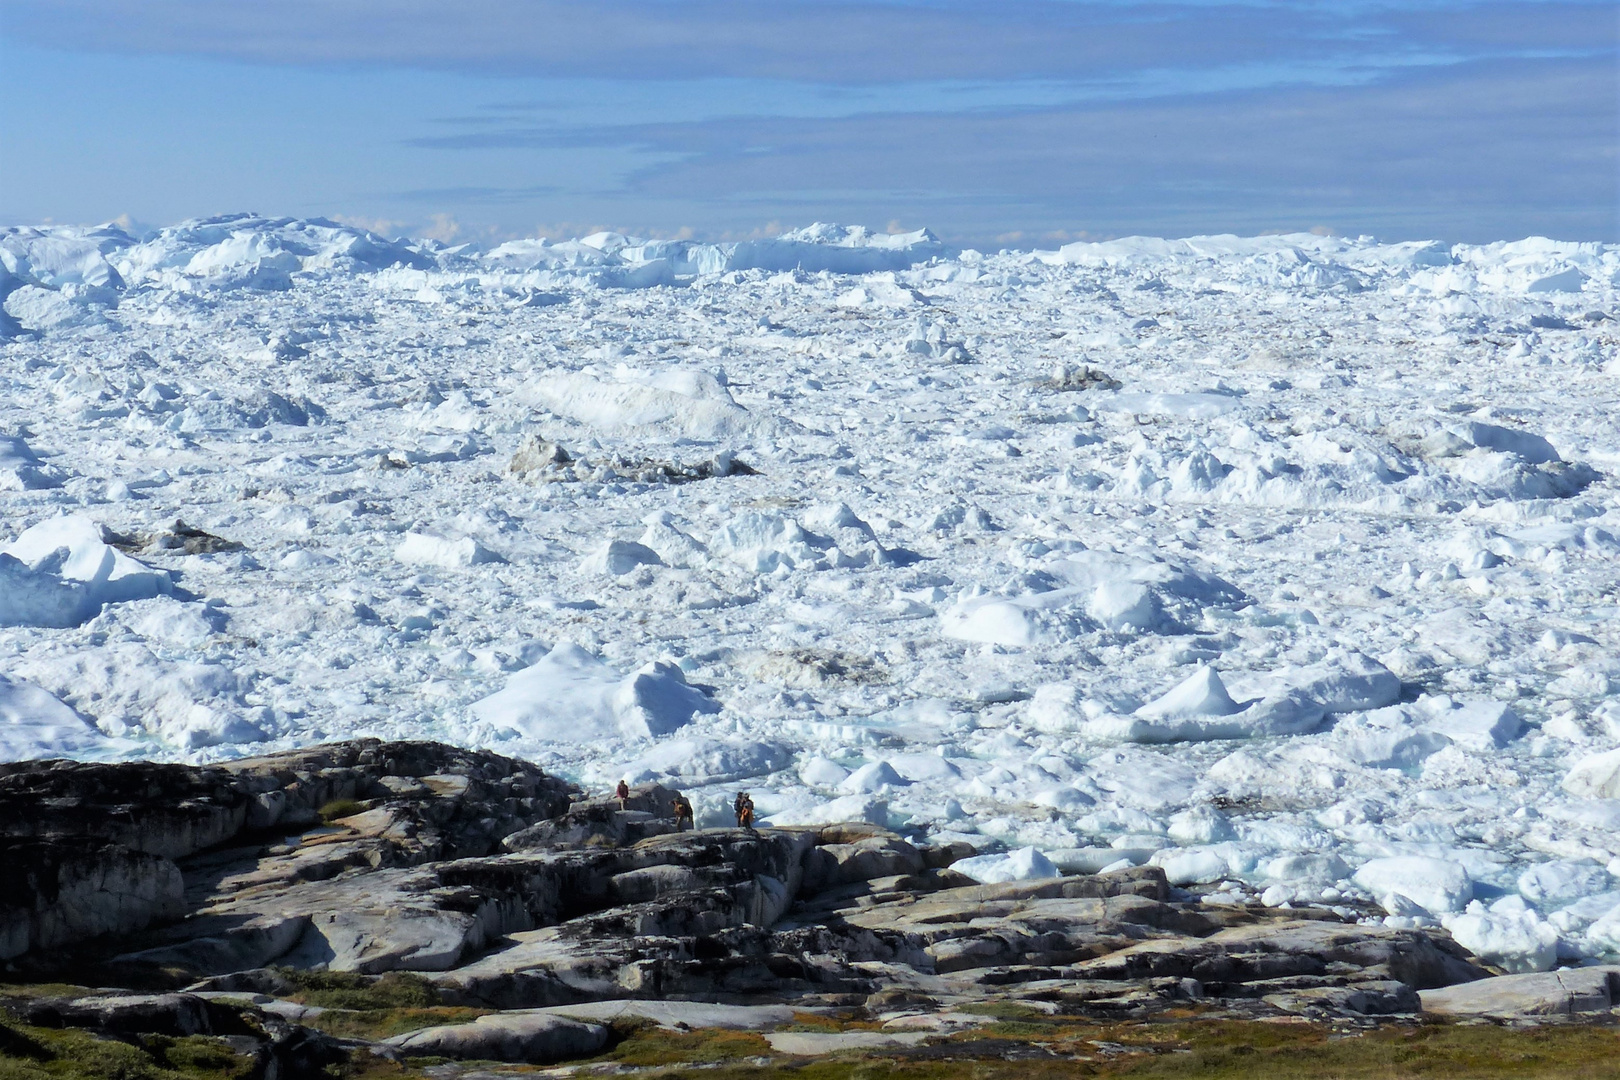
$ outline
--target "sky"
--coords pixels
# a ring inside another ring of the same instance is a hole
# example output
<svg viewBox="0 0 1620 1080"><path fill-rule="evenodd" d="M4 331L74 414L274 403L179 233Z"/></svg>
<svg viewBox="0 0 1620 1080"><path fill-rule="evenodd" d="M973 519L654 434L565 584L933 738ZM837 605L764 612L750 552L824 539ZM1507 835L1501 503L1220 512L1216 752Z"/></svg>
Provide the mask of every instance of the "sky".
<svg viewBox="0 0 1620 1080"><path fill-rule="evenodd" d="M484 242L519 236L574 236L605 228L647 236L740 239L824 220L896 231L927 227L949 243L996 249L1119 236L1302 231L1475 242L1535 235L1620 242L1620 6L1609 0L1183 0L252 0L0 0L0 224L129 222L137 230L234 210L344 220L389 234Z"/></svg>

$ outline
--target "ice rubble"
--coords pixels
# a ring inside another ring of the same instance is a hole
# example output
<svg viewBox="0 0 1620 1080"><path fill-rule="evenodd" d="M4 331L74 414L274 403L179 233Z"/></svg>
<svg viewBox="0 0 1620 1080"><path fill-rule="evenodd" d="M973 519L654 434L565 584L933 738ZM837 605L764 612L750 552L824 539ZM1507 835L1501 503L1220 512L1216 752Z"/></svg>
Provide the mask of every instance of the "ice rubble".
<svg viewBox="0 0 1620 1080"><path fill-rule="evenodd" d="M677 737L662 742L629 762L614 780L622 778L633 784L651 781L665 782L677 786L721 784L769 774L791 765L795 755L791 749L779 743L742 740L722 740L710 737L685 738Z"/></svg>
<svg viewBox="0 0 1620 1080"><path fill-rule="evenodd" d="M40 655L17 665L17 672L55 694L78 711L93 718L101 732L120 738L152 739L189 752L219 745L263 742L271 737L268 711L247 701L251 679L222 665L161 657L147 644L124 642L83 649L68 656Z"/></svg>
<svg viewBox="0 0 1620 1080"><path fill-rule="evenodd" d="M1042 561L1019 581L1034 590L1007 597L983 596L966 598L942 615L945 635L963 640L1010 646L1050 643L1100 628L1127 633L1173 633L1198 620L1207 607L1239 607L1245 599L1239 590L1216 576L1161 561L1108 552L1080 550Z"/></svg>
<svg viewBox="0 0 1620 1080"><path fill-rule="evenodd" d="M1515 969L1620 952L1620 750L1616 396L1620 248L1536 239L1474 246L1315 236L1131 238L1041 252L952 251L925 232L891 236L829 225L732 245L608 235L448 248L328 222L227 214L134 237L114 227L0 229L0 492L0 651L10 755L221 757L359 732L493 744L597 786L650 778L688 788L707 823L746 785L767 821L871 820L979 844L993 875L1150 863L1215 898L1341 905L1363 917L1443 923L1480 954ZM179 517L226 541L190 547L153 542Z"/></svg>
<svg viewBox="0 0 1620 1080"><path fill-rule="evenodd" d="M1599 799L1620 799L1620 748L1582 757L1578 760L1561 782L1561 786L1570 793L1580 797Z"/></svg>
<svg viewBox="0 0 1620 1080"><path fill-rule="evenodd" d="M60 486L65 480L61 470L41 461L22 437L13 435L0 435L0 490L27 490Z"/></svg>
<svg viewBox="0 0 1620 1080"><path fill-rule="evenodd" d="M1303 693L1289 692L1241 703L1232 700L1215 669L1202 666L1175 687L1126 716L1104 714L1081 719L1074 727L1091 739L1157 743L1237 739L1304 733L1317 727L1326 713L1326 707ZM1050 695L1040 702L1039 714L1031 717L1036 728L1046 731L1063 731L1068 714L1064 703Z"/></svg>
<svg viewBox="0 0 1620 1080"><path fill-rule="evenodd" d="M943 246L926 229L893 235L872 233L861 227L817 224L769 239L720 244L685 241L649 241L613 233L597 233L579 240L553 243L544 239L509 241L491 250L481 261L501 270L537 272L536 280L551 283L581 279L597 286L642 287L671 284L682 278L755 270L847 274L865 274L904 269L943 253Z"/></svg>

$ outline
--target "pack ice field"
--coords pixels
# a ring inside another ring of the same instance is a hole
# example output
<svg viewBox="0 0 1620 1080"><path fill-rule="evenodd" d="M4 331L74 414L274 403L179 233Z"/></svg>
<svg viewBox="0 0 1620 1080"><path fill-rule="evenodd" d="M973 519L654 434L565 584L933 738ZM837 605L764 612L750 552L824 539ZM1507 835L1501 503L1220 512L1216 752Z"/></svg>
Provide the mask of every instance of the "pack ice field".
<svg viewBox="0 0 1620 1080"><path fill-rule="evenodd" d="M1397 925L1442 925L1485 960L1519 971L1620 953L1620 246L1535 240L1459 246L1300 235L1116 241L996 254L946 248L926 231L892 236L825 224L742 244L651 242L615 234L474 248L391 240L331 222L238 216L188 222L140 240L114 228L7 228L0 240L0 757L209 761L359 735L440 740L526 757L596 790L657 779L688 792L700 824L725 822L736 791L751 791L763 824L868 820L979 848L963 869L987 881L1151 863L1210 903L1323 904Z"/></svg>

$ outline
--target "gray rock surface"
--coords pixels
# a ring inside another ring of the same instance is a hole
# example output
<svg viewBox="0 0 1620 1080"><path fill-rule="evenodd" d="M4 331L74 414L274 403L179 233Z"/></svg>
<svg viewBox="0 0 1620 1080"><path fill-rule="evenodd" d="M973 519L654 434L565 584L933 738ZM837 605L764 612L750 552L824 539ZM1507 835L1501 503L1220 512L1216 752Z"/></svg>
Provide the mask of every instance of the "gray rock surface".
<svg viewBox="0 0 1620 1080"><path fill-rule="evenodd" d="M333 1076L332 1068L347 1064L352 1045L291 1021L309 1013L309 1008L275 1000L249 1001L201 993L141 994L109 991L82 998L7 996L0 999L0 1009L11 1021L42 1028L76 1028L89 1030L101 1038L152 1047L150 1036L210 1036L218 1047L249 1058L247 1076L270 1078ZM0 1024L0 1060L32 1056L32 1042Z"/></svg>
<svg viewBox="0 0 1620 1080"><path fill-rule="evenodd" d="M176 918L185 912L182 874L169 858L84 837L61 840L0 841L0 865L7 869L0 877L0 960L100 935L126 933L142 929L155 919Z"/></svg>
<svg viewBox="0 0 1620 1080"><path fill-rule="evenodd" d="M606 1027L538 1011L521 1011L484 1015L469 1023L431 1027L386 1039L383 1044L410 1055L546 1064L592 1055L607 1045L610 1035Z"/></svg>
<svg viewBox="0 0 1620 1080"><path fill-rule="evenodd" d="M931 1032L895 1032L862 1031L858 1032L776 1032L765 1035L772 1048L781 1053L800 1056L818 1056L840 1051L917 1045L930 1037Z"/></svg>
<svg viewBox="0 0 1620 1080"><path fill-rule="evenodd" d="M1620 1000L1620 966L1609 965L1500 976L1458 985L1424 990L1421 994L1423 1010L1437 1014L1515 1017L1567 1017L1581 1014L1607 1012Z"/></svg>
<svg viewBox="0 0 1620 1080"><path fill-rule="evenodd" d="M784 1005L735 1005L703 1002L681 1001L610 1000L544 1009L547 1013L572 1019L595 1022L609 1022L617 1020L646 1020L668 1029L695 1029L764 1030L792 1023L800 1009Z"/></svg>
<svg viewBox="0 0 1620 1080"><path fill-rule="evenodd" d="M153 995L129 994L109 995L71 999L49 999L29 1003L22 1017L27 1023L48 1027L82 1027L112 1032L184 1036L212 1033L214 1029L209 1002L198 995L174 993Z"/></svg>

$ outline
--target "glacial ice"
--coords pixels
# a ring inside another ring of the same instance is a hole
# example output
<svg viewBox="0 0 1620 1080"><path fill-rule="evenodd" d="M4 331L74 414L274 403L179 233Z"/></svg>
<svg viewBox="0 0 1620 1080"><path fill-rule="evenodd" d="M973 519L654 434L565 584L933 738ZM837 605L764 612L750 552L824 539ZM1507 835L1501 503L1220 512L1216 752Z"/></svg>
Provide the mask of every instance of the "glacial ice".
<svg viewBox="0 0 1620 1080"><path fill-rule="evenodd" d="M21 436L0 434L0 490L27 490L60 486L65 478L59 470L41 461Z"/></svg>
<svg viewBox="0 0 1620 1080"><path fill-rule="evenodd" d="M689 790L705 823L724 824L735 789L747 786L767 821L876 821L978 846L984 858L1080 871L1153 862L1186 887L1266 902L1346 904L1368 918L1438 922L1505 967L1620 954L1620 606L1620 399L1620 247L1536 238L1480 246L1316 236L1126 238L1047 251L958 252L932 237L823 225L737 244L650 240L618 234L447 247L328 222L238 214L186 222L138 238L112 226L0 229L0 645L6 756L223 758L355 734L444 739L526 755L591 787L653 779ZM548 473L538 456L560 446L572 468ZM216 538L186 547L176 517Z"/></svg>

